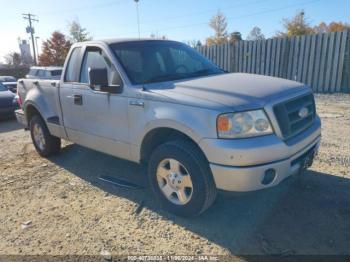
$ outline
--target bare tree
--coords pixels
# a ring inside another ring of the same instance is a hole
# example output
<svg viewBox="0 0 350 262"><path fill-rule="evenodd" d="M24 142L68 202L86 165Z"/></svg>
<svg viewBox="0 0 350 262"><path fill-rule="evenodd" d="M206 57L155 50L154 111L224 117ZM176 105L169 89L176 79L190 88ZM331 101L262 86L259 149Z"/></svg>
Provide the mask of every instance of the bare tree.
<svg viewBox="0 0 350 262"><path fill-rule="evenodd" d="M150 34L150 38L155 39L159 39L164 40L168 39L166 35L159 35L158 32L156 33L152 33Z"/></svg>
<svg viewBox="0 0 350 262"><path fill-rule="evenodd" d="M247 35L247 40L254 40L252 41L261 40L265 40L265 36L264 35L259 27L255 26L250 32L248 36Z"/></svg>
<svg viewBox="0 0 350 262"><path fill-rule="evenodd" d="M226 16L220 11L218 11L217 14L212 17L209 23L209 25L214 31L214 36L207 38L206 43L208 45L219 44L223 44L228 42L227 25Z"/></svg>
<svg viewBox="0 0 350 262"><path fill-rule="evenodd" d="M69 39L72 43L88 41L92 40L92 37L90 37L88 32L87 32L85 28L83 28L77 20L74 20L69 23L69 35L70 33Z"/></svg>
<svg viewBox="0 0 350 262"><path fill-rule="evenodd" d="M188 45L192 47L192 48L196 48L197 47L202 46L202 44L200 40L194 40L196 39L189 41L186 42L187 46Z"/></svg>
<svg viewBox="0 0 350 262"><path fill-rule="evenodd" d="M12 66L16 66L14 67L18 66L22 63L22 59L20 53L16 52L11 52L4 57L4 58L7 65Z"/></svg>

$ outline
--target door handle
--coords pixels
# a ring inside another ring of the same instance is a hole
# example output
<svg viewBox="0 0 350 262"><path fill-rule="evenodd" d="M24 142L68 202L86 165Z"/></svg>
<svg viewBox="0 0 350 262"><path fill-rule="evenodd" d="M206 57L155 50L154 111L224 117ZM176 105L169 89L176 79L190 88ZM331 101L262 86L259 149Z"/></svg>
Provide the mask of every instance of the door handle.
<svg viewBox="0 0 350 262"><path fill-rule="evenodd" d="M144 102L140 101L137 101L133 100L129 102L129 105L135 106L144 107Z"/></svg>
<svg viewBox="0 0 350 262"><path fill-rule="evenodd" d="M82 105L83 103L82 95L74 95L74 104L78 105Z"/></svg>

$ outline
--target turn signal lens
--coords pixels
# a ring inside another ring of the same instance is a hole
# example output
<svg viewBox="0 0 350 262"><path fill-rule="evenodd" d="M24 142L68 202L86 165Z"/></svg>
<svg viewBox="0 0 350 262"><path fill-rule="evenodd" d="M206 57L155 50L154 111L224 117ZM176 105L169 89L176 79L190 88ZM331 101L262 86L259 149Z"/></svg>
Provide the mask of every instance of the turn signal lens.
<svg viewBox="0 0 350 262"><path fill-rule="evenodd" d="M228 132L231 128L231 122L228 116L224 115L220 116L219 116L217 120L217 130L220 132Z"/></svg>

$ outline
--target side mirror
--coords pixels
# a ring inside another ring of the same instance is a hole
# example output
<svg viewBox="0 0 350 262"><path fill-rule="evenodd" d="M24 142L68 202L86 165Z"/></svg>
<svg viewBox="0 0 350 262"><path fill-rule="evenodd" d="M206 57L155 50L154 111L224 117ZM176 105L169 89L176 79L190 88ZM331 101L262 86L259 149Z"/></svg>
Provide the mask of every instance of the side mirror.
<svg viewBox="0 0 350 262"><path fill-rule="evenodd" d="M122 91L122 85L118 85L112 84L114 85L109 85L108 80L108 72L106 68L90 68L88 69L89 75L89 83L92 89L100 88L98 89L103 92L114 93L121 93Z"/></svg>
<svg viewBox="0 0 350 262"><path fill-rule="evenodd" d="M106 68L90 68L88 69L89 77L89 83L92 88L99 87L104 87L108 86L108 72Z"/></svg>

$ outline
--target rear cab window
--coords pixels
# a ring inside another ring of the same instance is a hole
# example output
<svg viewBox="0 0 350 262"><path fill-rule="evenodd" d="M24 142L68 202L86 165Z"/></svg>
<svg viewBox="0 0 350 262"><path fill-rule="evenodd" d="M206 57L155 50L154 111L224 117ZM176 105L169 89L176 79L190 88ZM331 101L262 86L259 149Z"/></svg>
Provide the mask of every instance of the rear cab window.
<svg viewBox="0 0 350 262"><path fill-rule="evenodd" d="M81 57L81 47L77 47L72 50L72 51L66 68L64 80L66 82L79 82L79 76Z"/></svg>

